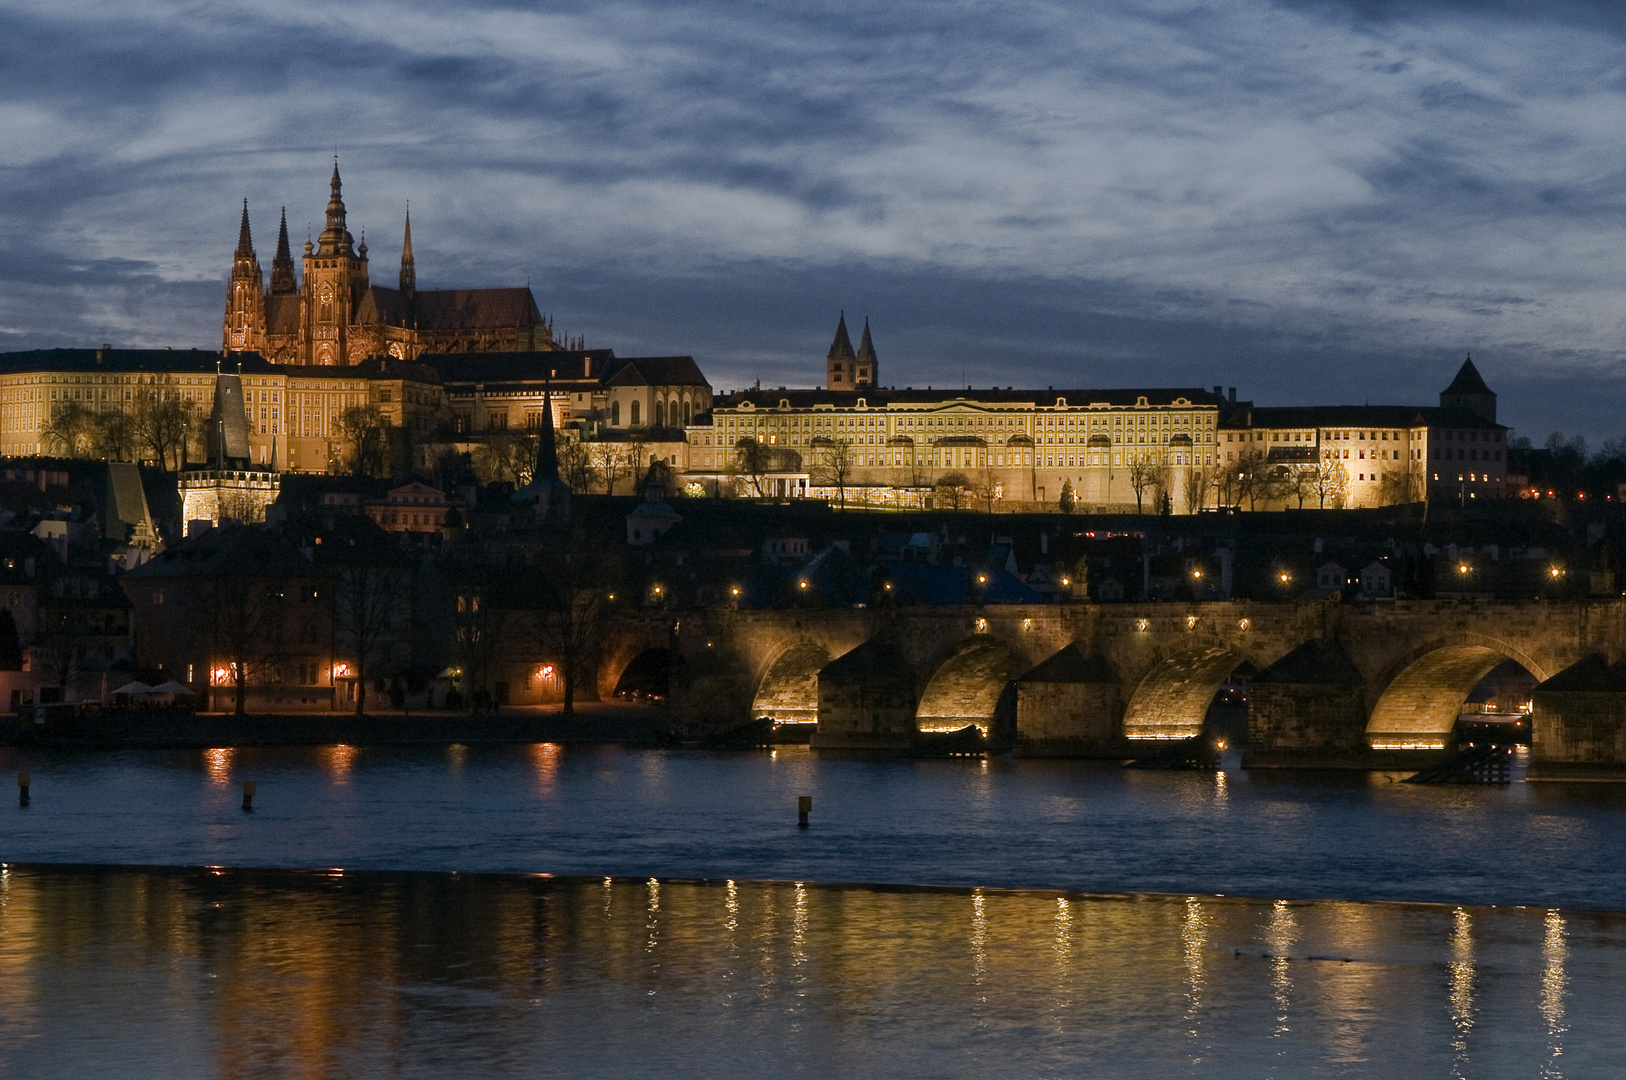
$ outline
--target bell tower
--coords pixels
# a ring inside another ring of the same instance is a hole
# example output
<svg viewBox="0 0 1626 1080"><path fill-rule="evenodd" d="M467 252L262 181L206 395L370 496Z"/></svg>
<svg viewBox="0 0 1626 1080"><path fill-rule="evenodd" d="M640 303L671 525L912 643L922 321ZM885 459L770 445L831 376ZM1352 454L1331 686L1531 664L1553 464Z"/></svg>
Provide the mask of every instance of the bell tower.
<svg viewBox="0 0 1626 1080"><path fill-rule="evenodd" d="M346 226L346 211L341 195L341 180L336 157L330 184L330 200L326 209L326 225L314 251L308 243L304 258L303 277L305 301L303 308L305 355L300 358L304 363L329 366L349 364L363 358L350 356L350 330L357 302L367 286L368 276L365 243L358 251Z"/></svg>
<svg viewBox="0 0 1626 1080"><path fill-rule="evenodd" d="M830 390L850 390L855 388L855 374L856 358L845 322L843 311L839 319L835 336L827 356L827 378L826 387Z"/></svg>
<svg viewBox="0 0 1626 1080"><path fill-rule="evenodd" d="M238 245L234 255L223 328L223 352L255 351L263 348L265 339L265 301L263 276L252 242L246 197L243 204Z"/></svg>

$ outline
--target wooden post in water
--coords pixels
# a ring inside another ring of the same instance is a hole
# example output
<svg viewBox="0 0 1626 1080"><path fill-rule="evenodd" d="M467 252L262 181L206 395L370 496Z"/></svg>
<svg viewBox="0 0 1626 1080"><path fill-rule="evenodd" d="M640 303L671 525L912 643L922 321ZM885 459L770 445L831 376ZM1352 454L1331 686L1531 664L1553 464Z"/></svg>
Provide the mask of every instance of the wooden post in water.
<svg viewBox="0 0 1626 1080"><path fill-rule="evenodd" d="M256 783L252 781L246 781L243 786L243 794L242 811L253 811L252 801L256 792Z"/></svg>
<svg viewBox="0 0 1626 1080"><path fill-rule="evenodd" d="M31 776L29 772L23 771L18 773L19 797L19 807L26 807L30 805L30 798Z"/></svg>
<svg viewBox="0 0 1626 1080"><path fill-rule="evenodd" d="M809 828L809 816L812 806L812 796L798 796L798 827L803 828Z"/></svg>

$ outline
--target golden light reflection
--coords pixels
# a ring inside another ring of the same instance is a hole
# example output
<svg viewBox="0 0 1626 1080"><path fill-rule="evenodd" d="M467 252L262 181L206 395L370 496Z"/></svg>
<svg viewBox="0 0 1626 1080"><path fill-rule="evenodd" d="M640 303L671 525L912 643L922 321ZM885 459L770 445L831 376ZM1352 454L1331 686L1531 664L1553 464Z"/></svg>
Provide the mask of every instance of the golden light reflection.
<svg viewBox="0 0 1626 1080"><path fill-rule="evenodd" d="M216 785L225 785L230 783L230 772L235 753L233 748L212 748L204 751L204 764L210 783Z"/></svg>
<svg viewBox="0 0 1626 1080"><path fill-rule="evenodd" d="M1543 1065L1541 1075L1556 1080L1564 1075L1558 1066L1558 1059L1563 1055L1563 1036L1566 1032L1567 940L1565 920L1558 910L1549 910L1546 915L1543 951L1545 963L1542 980L1540 1011L1547 1026L1549 1058Z"/></svg>
<svg viewBox="0 0 1626 1080"><path fill-rule="evenodd" d="M661 886L658 880L652 877L646 881L647 901L647 914L646 923L647 935L645 948L646 952L653 953L659 944L659 922Z"/></svg>
<svg viewBox="0 0 1626 1080"><path fill-rule="evenodd" d="M530 756L536 773L538 793L550 796L554 791L563 753L562 745L553 743L538 743L530 746Z"/></svg>
<svg viewBox="0 0 1626 1080"><path fill-rule="evenodd" d="M1188 1006L1185 1015L1188 1036L1195 1038L1200 1035L1200 1022L1207 986L1207 976L1204 953L1206 949L1208 936L1208 914L1203 903L1197 897L1187 897L1181 931L1186 977ZM1201 1060L1200 1055L1193 1055L1193 1063Z"/></svg>
<svg viewBox="0 0 1626 1080"><path fill-rule="evenodd" d="M1055 937L1053 945L1055 972L1055 991L1054 1004L1058 1022L1070 1006L1073 962L1073 948L1072 905L1066 897L1057 897L1057 906L1054 918Z"/></svg>
<svg viewBox="0 0 1626 1080"><path fill-rule="evenodd" d="M1228 778L1223 769L1216 769L1215 774L1215 787L1214 798L1216 803L1223 805L1228 802Z"/></svg>
<svg viewBox="0 0 1626 1080"><path fill-rule="evenodd" d="M972 926L970 940L973 965L973 981L979 988L979 1001L987 1000L980 994L980 989L987 975L987 952L988 932L985 897L981 888L972 892Z"/></svg>
<svg viewBox="0 0 1626 1080"><path fill-rule="evenodd" d="M729 879L726 883L725 908L728 914L725 923L726 929L732 934L737 933L739 926L739 914L740 908L739 891L735 881Z"/></svg>
<svg viewBox="0 0 1626 1080"><path fill-rule="evenodd" d="M1298 928L1292 907L1284 900L1278 900L1273 905L1266 933L1266 940L1271 953L1270 961L1272 994L1276 1007L1276 1025L1272 1037L1281 1038L1290 1033L1289 1014L1293 989L1290 953L1298 938Z"/></svg>
<svg viewBox="0 0 1626 1080"><path fill-rule="evenodd" d="M807 944L809 924L809 906L808 891L805 882L794 883L795 895L793 913L791 950L793 967L801 967L808 962Z"/></svg>
<svg viewBox="0 0 1626 1080"><path fill-rule="evenodd" d="M1474 1024L1474 994L1475 974L1471 915L1459 906L1454 912L1448 967L1450 984L1450 1011L1455 1033L1452 1044L1454 1056L1452 1076L1463 1077L1467 1058L1468 1036Z"/></svg>
<svg viewBox="0 0 1626 1080"><path fill-rule="evenodd" d="M321 748L325 760L325 764L335 783L346 784L358 753L358 748L349 744L336 744Z"/></svg>
<svg viewBox="0 0 1626 1080"><path fill-rule="evenodd" d="M467 754L467 747L461 743L452 743L446 749L448 764L454 772L461 771L466 764Z"/></svg>

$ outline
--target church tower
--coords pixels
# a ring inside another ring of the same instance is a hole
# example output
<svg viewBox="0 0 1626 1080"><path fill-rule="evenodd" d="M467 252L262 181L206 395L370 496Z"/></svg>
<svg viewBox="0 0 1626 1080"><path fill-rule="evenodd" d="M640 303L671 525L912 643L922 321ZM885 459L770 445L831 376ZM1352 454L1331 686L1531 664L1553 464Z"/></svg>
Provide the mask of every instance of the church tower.
<svg viewBox="0 0 1626 1080"><path fill-rule="evenodd" d="M305 363L331 366L355 363L367 357L365 341L350 342L350 330L357 304L369 285L365 242L358 251L346 226L346 211L341 195L341 180L336 157L330 183L331 195L326 211L326 226L319 238L319 245L313 252L308 243L304 263L303 339L308 353L300 359ZM350 355L353 344L361 350L357 356Z"/></svg>
<svg viewBox="0 0 1626 1080"><path fill-rule="evenodd" d="M826 387L830 390L851 390L855 388L855 376L856 358L845 323L844 312L840 316L834 340L827 355L827 378Z"/></svg>
<svg viewBox="0 0 1626 1080"><path fill-rule="evenodd" d="M297 294L298 290L290 248L286 220L286 208L282 207L277 248L272 267L270 287L270 294L276 296Z"/></svg>
<svg viewBox="0 0 1626 1080"><path fill-rule="evenodd" d="M238 245L234 255L223 329L223 351L230 352L254 351L262 348L265 334L265 301L263 276L252 242L246 197L243 204Z"/></svg>
<svg viewBox="0 0 1626 1080"><path fill-rule="evenodd" d="M855 362L854 387L874 387L878 381L878 363L872 341L867 317Z"/></svg>
<svg viewBox="0 0 1626 1080"><path fill-rule="evenodd" d="M1470 356L1465 361L1452 382L1440 395L1440 406L1446 409L1459 409L1471 412L1488 422L1494 423L1496 419L1496 407L1497 395L1488 387L1472 362Z"/></svg>

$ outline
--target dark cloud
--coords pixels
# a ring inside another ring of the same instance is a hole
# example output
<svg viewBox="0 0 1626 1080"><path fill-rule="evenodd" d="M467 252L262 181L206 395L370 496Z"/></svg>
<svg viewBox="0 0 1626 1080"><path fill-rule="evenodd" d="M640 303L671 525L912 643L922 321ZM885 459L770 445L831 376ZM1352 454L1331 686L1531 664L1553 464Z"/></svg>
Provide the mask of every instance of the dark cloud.
<svg viewBox="0 0 1626 1080"><path fill-rule="evenodd" d="M1617 433L1626 324L1626 174L1615 151L1626 110L1618 47L1626 17L1607 4L1108 0L1089 6L924 3L492 3L51 4L24 0L0 12L0 347L87 343L214 345L241 197L250 198L262 260L268 262L277 206L288 205L292 230L321 221L329 153L341 152L353 227L367 229L377 275L389 279L404 203L412 201L420 281L428 286L530 281L563 330L624 351L694 352L719 384L814 382L837 309L873 316L888 380L906 384L1220 383L1261 401L1429 401L1470 348L1519 427Z"/></svg>

